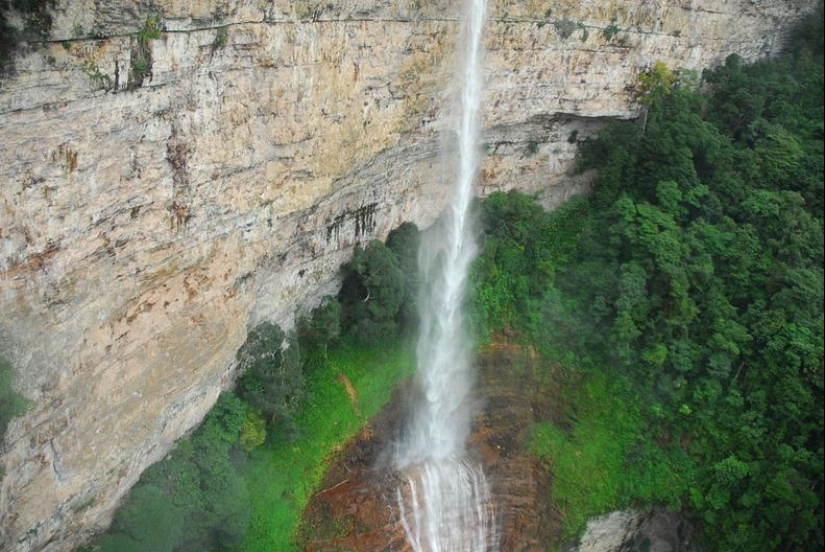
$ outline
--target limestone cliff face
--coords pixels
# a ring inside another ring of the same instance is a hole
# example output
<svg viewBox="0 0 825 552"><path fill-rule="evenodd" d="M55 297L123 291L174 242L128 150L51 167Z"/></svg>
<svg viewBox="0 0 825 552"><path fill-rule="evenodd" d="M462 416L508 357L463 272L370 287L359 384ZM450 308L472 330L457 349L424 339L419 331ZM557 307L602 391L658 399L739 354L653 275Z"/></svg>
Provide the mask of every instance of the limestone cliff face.
<svg viewBox="0 0 825 552"><path fill-rule="evenodd" d="M7 471L0 488L0 549L67 551L107 523L114 507L147 466L161 458L176 439L196 425L231 380L234 355L251 326L266 318L288 326L294 313L337 287L337 270L356 244L383 237L404 220L427 226L444 206L449 189L450 166L441 153L451 136L449 106L455 83L458 0L357 0L340 7L314 1L202 0L58 0L50 42L30 45L16 60L16 72L0 84L0 351L17 366L16 388L34 402L33 409L10 425L3 446L2 467ZM587 182L566 178L576 147L567 138L592 134L606 117L634 117L639 111L632 92L638 73L660 58L672 67L700 69L736 52L749 59L773 53L791 23L815 5L814 0L495 0L489 7L486 41L485 159L479 193L512 188L541 193L549 207L586 188ZM158 39L139 32L156 22L164 29Z"/></svg>

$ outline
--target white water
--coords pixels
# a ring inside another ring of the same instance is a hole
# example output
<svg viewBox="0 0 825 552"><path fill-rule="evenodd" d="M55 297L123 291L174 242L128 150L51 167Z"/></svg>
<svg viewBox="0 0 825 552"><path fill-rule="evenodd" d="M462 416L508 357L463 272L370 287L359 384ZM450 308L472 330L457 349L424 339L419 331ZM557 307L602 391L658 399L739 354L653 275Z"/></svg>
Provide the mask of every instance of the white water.
<svg viewBox="0 0 825 552"><path fill-rule="evenodd" d="M462 307L469 267L477 251L469 211L479 160L478 118L482 95L482 55L481 38L485 14L484 0L468 0L463 32L464 51L458 80L461 87L460 114L456 131L458 156L453 200L446 215L437 227L423 234L419 257L422 282L419 299L421 327L417 351L417 382L422 397L414 410L408 432L396 453L396 466L406 474L406 481L397 494L400 517L409 543L415 552L487 552L497 550L497 533L489 488L481 466L467 458L465 450L473 409L471 394L473 386L471 342L466 331Z"/></svg>

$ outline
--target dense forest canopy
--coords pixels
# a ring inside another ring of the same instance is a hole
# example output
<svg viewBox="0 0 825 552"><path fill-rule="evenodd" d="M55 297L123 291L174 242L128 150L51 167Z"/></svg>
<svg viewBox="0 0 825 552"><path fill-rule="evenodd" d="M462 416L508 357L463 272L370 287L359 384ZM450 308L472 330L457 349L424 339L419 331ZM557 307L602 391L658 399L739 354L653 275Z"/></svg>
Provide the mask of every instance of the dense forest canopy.
<svg viewBox="0 0 825 552"><path fill-rule="evenodd" d="M748 65L735 55L699 77L657 64L643 77L640 92L649 109L642 121L616 124L582 148L582 167L600 169L594 195L566 206L558 213L549 216L522 196L497 194L483 202L487 241L476 275L478 319L491 329L511 326L525 333L551 355L562 355L573 364L629 379L646 402L650 427L665 447L682 447L696 469L678 502L700 521L707 551L823 550L823 37L821 10L818 17L807 19L785 55Z"/></svg>

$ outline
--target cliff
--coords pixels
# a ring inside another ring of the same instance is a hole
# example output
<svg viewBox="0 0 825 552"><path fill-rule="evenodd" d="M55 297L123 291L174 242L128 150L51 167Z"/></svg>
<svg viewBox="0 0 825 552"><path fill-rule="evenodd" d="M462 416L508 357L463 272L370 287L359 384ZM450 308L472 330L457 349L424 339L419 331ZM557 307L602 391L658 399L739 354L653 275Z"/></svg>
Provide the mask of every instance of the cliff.
<svg viewBox="0 0 825 552"><path fill-rule="evenodd" d="M450 167L441 154L451 132L449 106L455 82L458 1L347 2L343 8L313 1L58 0L49 41L29 44L15 60L16 72L0 82L0 350L17 368L15 387L35 405L8 427L1 462L6 474L0 487L0 549L66 551L108 523L114 507L147 466L161 458L176 440L199 422L232 378L234 356L250 327L266 318L288 326L294 314L336 288L338 268L355 245L386 234L404 220L427 226L442 208L449 189ZM577 140L597 131L606 117L632 118L639 113L634 91L638 73L660 58L670 66L701 70L734 52L751 59L777 51L790 24L816 4L813 0L496 1L490 4L486 36L485 160L478 194L512 188L539 193L550 207L587 188L587 180L568 177Z"/></svg>

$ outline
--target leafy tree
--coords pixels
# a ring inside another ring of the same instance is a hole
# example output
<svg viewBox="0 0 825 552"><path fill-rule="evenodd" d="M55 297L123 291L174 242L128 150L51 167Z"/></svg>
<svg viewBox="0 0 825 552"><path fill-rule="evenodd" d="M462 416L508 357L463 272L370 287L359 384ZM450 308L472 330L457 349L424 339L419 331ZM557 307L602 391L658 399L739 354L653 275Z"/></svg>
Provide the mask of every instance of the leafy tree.
<svg viewBox="0 0 825 552"><path fill-rule="evenodd" d="M340 339L341 329L341 306L333 296L324 296L317 307L312 310L309 316L298 320L298 337L302 351L306 352L311 356L313 351L319 351L322 363L326 361L328 346Z"/></svg>
<svg viewBox="0 0 825 552"><path fill-rule="evenodd" d="M392 251L379 240L372 240L365 249L357 246L350 261L343 268L345 276L339 296L341 307L342 326L360 341L369 344L375 343L395 333L397 329L396 319L405 297L405 278Z"/></svg>
<svg viewBox="0 0 825 552"><path fill-rule="evenodd" d="M250 452L255 448L264 443L267 435L266 428L266 421L260 412L256 409L248 406L246 418L241 428L240 442L246 452Z"/></svg>
<svg viewBox="0 0 825 552"><path fill-rule="evenodd" d="M418 313L417 296L419 289L418 253L420 241L420 233L417 227L412 223L403 223L397 228L391 231L386 240L386 245L394 255L396 259L403 278L403 298L396 319L402 329L411 330L417 328L418 320Z"/></svg>
<svg viewBox="0 0 825 552"><path fill-rule="evenodd" d="M657 60L649 70L642 73L639 78L640 90L643 102L652 104L661 101L672 93L674 86L678 81L678 74L672 70L661 60Z"/></svg>
<svg viewBox="0 0 825 552"><path fill-rule="evenodd" d="M280 423L289 435L295 431L293 416L304 396L304 378L301 368L297 339L288 340L280 328L268 322L264 322L253 329L237 354L240 376L237 383L237 392L242 399L261 412L273 423Z"/></svg>
<svg viewBox="0 0 825 552"><path fill-rule="evenodd" d="M161 490L153 485L141 485L134 488L126 504L117 511L110 530L111 534L100 542L102 552L119 552L124 550L170 552L176 549L183 536L183 515L180 508L170 502Z"/></svg>
<svg viewBox="0 0 825 552"><path fill-rule="evenodd" d="M96 544L102 552L117 551L153 552L162 551L188 552L231 549L239 544L245 534L250 516L250 507L248 491L233 462L247 418L247 406L233 393L223 393L200 427L189 438L180 441L165 459L146 470L140 481L133 489L127 501L117 512L109 530Z"/></svg>
<svg viewBox="0 0 825 552"><path fill-rule="evenodd" d="M678 72L655 66L643 81L648 107L645 129L627 123L610 126L601 138L584 144L580 163L600 170L596 189L571 224L569 214L544 215L526 199L492 195L484 201L485 246L474 271L478 317L494 330L510 326L537 337L542 350L596 370L623 372L649 400L649 427L666 446L688 449L697 464L683 502L703 527L705 549L742 551L823 549L823 286L823 170L822 21L814 33L809 26L803 35L807 50L794 42L794 54L749 65L732 56L723 66L704 72L705 94L682 83ZM576 228L565 249L552 246L565 235L555 232L544 240L545 229Z"/></svg>

